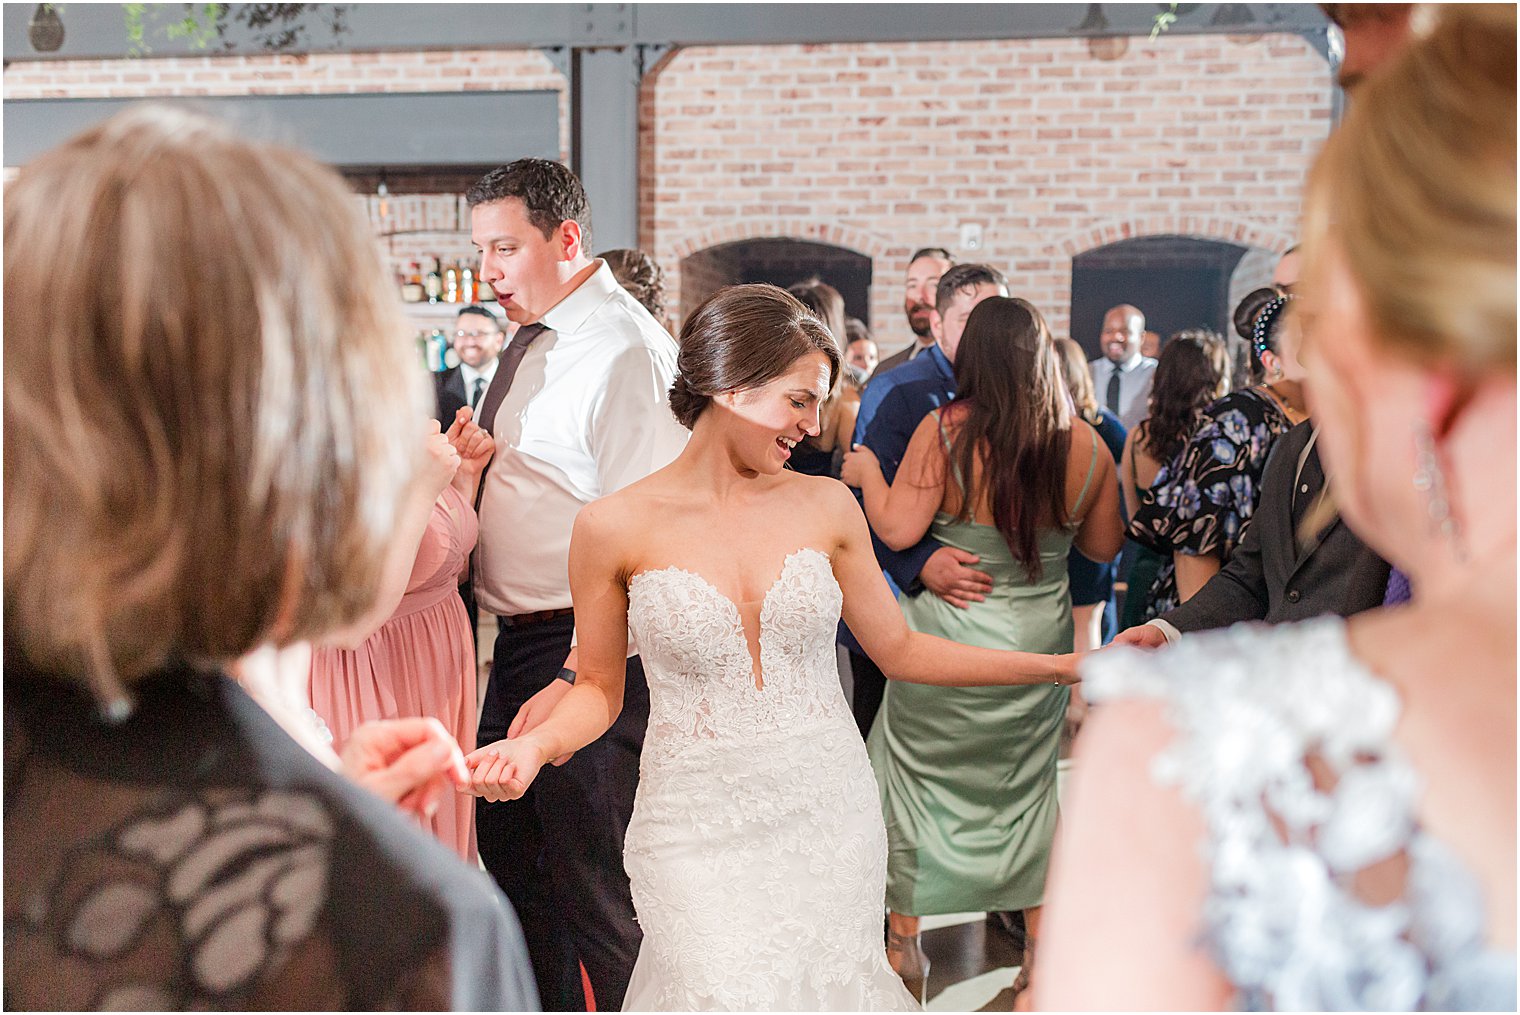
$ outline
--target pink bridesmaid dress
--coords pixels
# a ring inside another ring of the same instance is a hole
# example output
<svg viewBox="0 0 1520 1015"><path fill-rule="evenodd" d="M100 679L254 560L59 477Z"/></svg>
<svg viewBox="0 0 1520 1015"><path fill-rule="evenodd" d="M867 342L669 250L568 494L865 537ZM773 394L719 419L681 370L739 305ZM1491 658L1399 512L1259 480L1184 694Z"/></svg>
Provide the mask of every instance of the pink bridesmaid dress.
<svg viewBox="0 0 1520 1015"><path fill-rule="evenodd" d="M477 539L477 520L473 508L451 485L437 500L419 549L403 598L390 618L356 650L322 647L314 650L310 685L311 707L325 720L334 735L334 748L340 750L353 730L368 720L423 716L436 717L467 752L473 750L477 720L477 662L466 609L457 593L458 578ZM477 860L472 796L448 792L428 824L436 836L470 862Z"/></svg>

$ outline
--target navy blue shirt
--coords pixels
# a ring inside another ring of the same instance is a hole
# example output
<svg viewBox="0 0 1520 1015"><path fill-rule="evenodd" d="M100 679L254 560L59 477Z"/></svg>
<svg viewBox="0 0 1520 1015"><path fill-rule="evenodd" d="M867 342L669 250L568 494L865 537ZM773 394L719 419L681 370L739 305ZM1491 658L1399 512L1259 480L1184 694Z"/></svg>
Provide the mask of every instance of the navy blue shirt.
<svg viewBox="0 0 1520 1015"><path fill-rule="evenodd" d="M914 432L927 414L955 399L956 387L952 365L935 344L913 359L871 380L863 392L853 442L867 447L877 456L888 484L893 482ZM942 545L927 535L914 546L902 551L893 551L878 540L873 531L873 549L895 592L905 590L911 595L923 590L917 576L931 555Z"/></svg>

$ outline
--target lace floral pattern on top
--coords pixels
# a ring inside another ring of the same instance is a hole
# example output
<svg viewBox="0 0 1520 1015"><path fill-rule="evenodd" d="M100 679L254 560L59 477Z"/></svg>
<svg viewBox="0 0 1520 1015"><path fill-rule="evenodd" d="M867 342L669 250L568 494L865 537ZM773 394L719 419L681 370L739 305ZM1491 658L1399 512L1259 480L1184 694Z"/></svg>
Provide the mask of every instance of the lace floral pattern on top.
<svg viewBox="0 0 1520 1015"><path fill-rule="evenodd" d="M643 572L629 582L629 623L642 655L652 697L637 799L625 842L625 858L644 941L625 1001L627 1010L910 1010L915 1004L886 962L882 934L886 849L878 792L838 678L833 640L843 598L825 553L805 547L788 556L760 608L760 687L738 607L698 574L674 568Z"/></svg>
<svg viewBox="0 0 1520 1015"><path fill-rule="evenodd" d="M1160 654L1119 649L1093 658L1084 666L1084 686L1093 701L1129 696L1161 699L1177 736L1154 764L1157 784L1178 785L1206 821L1210 890L1204 913L1204 937L1243 1008L1291 1010L1514 1010L1516 995L1516 956L1488 950L1483 938L1484 906L1478 883L1450 850L1416 823L1419 776L1392 737L1402 708L1393 687L1372 675L1350 654L1342 620L1328 618L1274 628L1244 626L1190 637ZM1390 859L1408 864L1402 894L1386 904L1374 904L1356 892L1356 875Z"/></svg>

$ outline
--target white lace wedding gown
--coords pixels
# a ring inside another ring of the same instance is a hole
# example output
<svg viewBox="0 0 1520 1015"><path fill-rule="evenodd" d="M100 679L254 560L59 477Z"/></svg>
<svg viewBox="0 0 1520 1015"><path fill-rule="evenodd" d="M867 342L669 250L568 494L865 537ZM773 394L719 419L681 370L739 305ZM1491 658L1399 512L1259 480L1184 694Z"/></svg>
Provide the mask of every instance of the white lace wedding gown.
<svg viewBox="0 0 1520 1015"><path fill-rule="evenodd" d="M1328 618L1273 628L1246 626L1189 637L1161 653L1116 650L1092 657L1083 667L1085 693L1095 702L1129 695L1161 699L1177 736L1152 769L1157 782L1178 786L1203 814L1208 834L1200 847L1210 866L1210 889L1199 933L1238 992L1236 1006L1249 1010L1516 1010L1516 955L1491 948L1484 939L1485 899L1475 878L1447 846L1419 826L1416 810L1421 778L1392 736L1402 709L1395 688L1368 671L1349 651L1343 620ZM1358 873L1394 858L1408 863L1402 895L1380 905L1363 899L1356 891ZM1305 762L1312 756L1330 778L1318 781Z"/></svg>
<svg viewBox="0 0 1520 1015"><path fill-rule="evenodd" d="M738 608L699 575L675 568L640 573L629 583L629 625L639 645L652 699L637 798L625 841L625 860L644 940L625 999L624 1010L911 1010L918 1007L886 961L882 935L887 846L877 787L839 682L834 644L842 600L827 554L805 547L789 555L761 607L759 641L762 685L759 689Z"/></svg>

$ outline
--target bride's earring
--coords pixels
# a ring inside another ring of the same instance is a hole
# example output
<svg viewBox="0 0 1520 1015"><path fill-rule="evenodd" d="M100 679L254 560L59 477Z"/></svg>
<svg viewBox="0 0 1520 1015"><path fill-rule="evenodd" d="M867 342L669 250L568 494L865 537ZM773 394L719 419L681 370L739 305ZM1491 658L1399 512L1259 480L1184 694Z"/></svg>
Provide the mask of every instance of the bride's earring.
<svg viewBox="0 0 1520 1015"><path fill-rule="evenodd" d="M1457 558L1462 561L1466 555L1462 542L1460 524L1452 513L1446 482L1440 463L1431 426L1424 420L1417 420L1412 428L1415 451L1415 471L1413 477L1413 487L1426 496L1426 508L1433 530L1450 543Z"/></svg>

